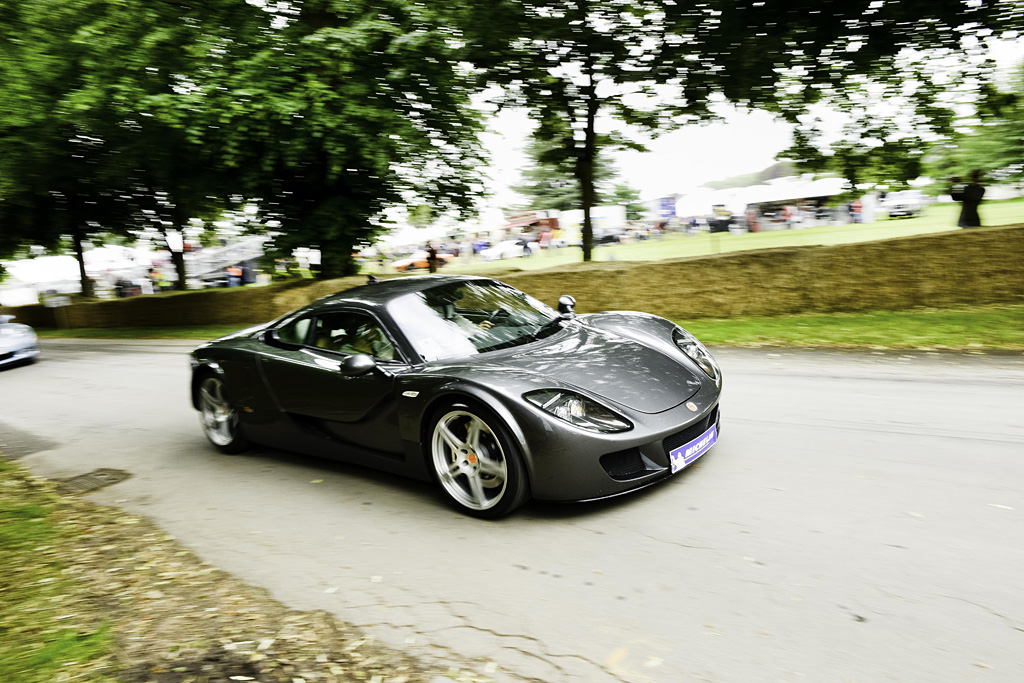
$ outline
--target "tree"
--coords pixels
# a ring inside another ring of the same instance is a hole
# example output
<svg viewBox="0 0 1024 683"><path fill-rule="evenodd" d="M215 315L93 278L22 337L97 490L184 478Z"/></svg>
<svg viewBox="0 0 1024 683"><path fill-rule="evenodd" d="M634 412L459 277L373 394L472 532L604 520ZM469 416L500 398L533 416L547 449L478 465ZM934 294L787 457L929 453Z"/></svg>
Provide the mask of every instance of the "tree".
<svg viewBox="0 0 1024 683"><path fill-rule="evenodd" d="M482 186L476 175L483 156L476 139L481 117L470 105L466 70L453 59L454 36L442 11L406 0L314 0L265 8L236 0L184 4L160 0L111 3L101 0L16 0L1 7L0 85L6 94L0 116L0 206L5 234L0 246L32 241L55 245L58 233L128 232L148 228L179 233L191 218L208 217L229 205L257 200L265 223L274 225L280 251L308 245L321 249L325 278L353 272L352 247L383 229L383 208L396 203L431 203L436 211L470 212ZM89 154L78 160L76 135L89 142ZM184 285L183 259L178 253L179 285Z"/></svg>
<svg viewBox="0 0 1024 683"><path fill-rule="evenodd" d="M90 295L92 286L85 272L81 244L88 235L106 231L123 235L148 227L182 227L189 216L211 205L212 181L204 171L211 166L204 149L156 116L151 106L176 95L188 73L197 71L220 34L246 23L241 18L261 15L258 9L229 2L191 8L167 1L107 3L101 0L13 0L0 10L0 88L5 94L0 112L0 222L4 227L0 253L8 253L29 242L54 249L63 235L71 235L79 265L83 294ZM178 253L179 287L184 287L184 262Z"/></svg>
<svg viewBox="0 0 1024 683"><path fill-rule="evenodd" d="M956 174L965 177L973 169L983 169L989 177L999 181L1024 182L1024 61L1014 69L1008 91L993 97L992 106L980 111L978 119L969 130L952 141L956 147L955 164L951 170Z"/></svg>
<svg viewBox="0 0 1024 683"><path fill-rule="evenodd" d="M0 20L0 89L4 94L0 118L0 245L0 255L9 255L26 244L34 243L54 249L63 235L71 235L79 264L84 294L91 294L81 255L83 238L111 216L111 209L117 204L109 181L115 155L84 117L62 115L56 111L66 85L77 82L76 67L84 51L75 43L62 46L62 59L51 52L53 39L44 23L44 17L60 22L72 21L73 9L29 3L5 3Z"/></svg>
<svg viewBox="0 0 1024 683"><path fill-rule="evenodd" d="M383 210L391 204L430 204L436 216L447 211L469 214L483 187L477 172L484 155L476 137L481 128L480 114L470 106L470 83L465 69L456 62L455 37L443 5L402 0L309 0L300 4L269 4L260 29L243 52L230 43L222 47L231 56L216 61L194 76L183 96L168 101L166 116L179 115L182 127L240 179L243 195L258 202L265 221L275 221L275 247L284 252L300 246L318 247L321 253L321 277L336 277L354 272L353 248L384 230Z"/></svg>
<svg viewBox="0 0 1024 683"><path fill-rule="evenodd" d="M642 219L645 209L642 203L640 203L640 192L627 184L622 183L618 183L614 185L610 200L612 203L625 206L626 210L626 218L630 221Z"/></svg>
<svg viewBox="0 0 1024 683"><path fill-rule="evenodd" d="M994 31L1021 29L1024 9L1016 0L964 3L959 0L916 2L773 0L710 0L696 5L668 0L505 0L473 0L467 4L462 23L468 58L478 67L480 82L502 87L499 105L527 107L538 124L538 136L559 143L574 162L584 207L583 260L591 258L592 230L589 209L595 202L594 168L598 150L629 143L623 137L598 135L597 124L601 115L654 131L716 117L716 107L723 102L767 109L796 124L814 103L830 98L841 103L843 93L863 86L862 76L893 83L905 80L897 67L910 50L939 50L959 58L975 49L978 40ZM909 99L924 117L945 115L934 107L936 89L926 82L915 85Z"/></svg>
<svg viewBox="0 0 1024 683"><path fill-rule="evenodd" d="M581 209L583 205L580 186L575 176L575 163L573 157L565 155L562 147L538 138L532 138L526 149L528 164L522 174L523 182L510 188L528 198L530 208L566 211ZM594 174L595 194L594 201L600 203L609 192L612 179L618 174L614 165L606 159L600 159L595 165Z"/></svg>

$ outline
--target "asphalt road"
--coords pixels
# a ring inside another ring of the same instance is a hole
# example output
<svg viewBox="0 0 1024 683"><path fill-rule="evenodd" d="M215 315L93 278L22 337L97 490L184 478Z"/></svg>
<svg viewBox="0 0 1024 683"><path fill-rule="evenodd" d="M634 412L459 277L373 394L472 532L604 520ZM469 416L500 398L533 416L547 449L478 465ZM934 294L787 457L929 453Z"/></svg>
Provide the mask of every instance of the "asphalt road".
<svg viewBox="0 0 1024 683"><path fill-rule="evenodd" d="M429 486L358 468L262 449L245 456L222 456L207 445L187 398L187 343L49 340L39 364L0 371L0 444L40 475L58 479L104 468L128 470L133 477L88 496L151 517L208 561L266 589L293 608L323 608L418 656L472 658L481 673L501 681L864 681L1023 681L1024 671L1024 356L718 350L725 374L722 440L699 464L659 486L609 502L571 505L531 504L505 521L485 523L448 510Z"/></svg>

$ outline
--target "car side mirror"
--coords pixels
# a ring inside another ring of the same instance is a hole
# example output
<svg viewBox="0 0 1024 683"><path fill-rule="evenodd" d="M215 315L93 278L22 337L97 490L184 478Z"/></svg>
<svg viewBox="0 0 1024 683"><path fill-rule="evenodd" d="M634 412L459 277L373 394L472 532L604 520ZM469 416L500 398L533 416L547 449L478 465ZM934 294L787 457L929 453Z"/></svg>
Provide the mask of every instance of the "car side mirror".
<svg viewBox="0 0 1024 683"><path fill-rule="evenodd" d="M576 316L575 309L576 302L575 298L569 295L564 295L559 298L557 310L564 319L571 319Z"/></svg>
<svg viewBox="0 0 1024 683"><path fill-rule="evenodd" d="M345 377L356 377L365 375L374 370L377 366L376 361L370 355L364 354L354 354L342 359L340 371Z"/></svg>

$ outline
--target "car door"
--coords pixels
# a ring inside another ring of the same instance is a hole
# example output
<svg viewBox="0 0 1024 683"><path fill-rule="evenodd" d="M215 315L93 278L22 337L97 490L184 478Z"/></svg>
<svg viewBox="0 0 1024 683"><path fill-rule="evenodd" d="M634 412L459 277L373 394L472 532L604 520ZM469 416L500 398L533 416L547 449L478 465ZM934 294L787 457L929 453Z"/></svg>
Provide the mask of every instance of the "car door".
<svg viewBox="0 0 1024 683"><path fill-rule="evenodd" d="M378 320L368 312L351 309L336 309L291 321L278 329L278 339L285 344L273 346L261 357L261 366L265 381L279 407L301 423L330 437L351 444L391 454L401 453L393 393L394 373L406 367L397 348ZM379 366L364 376L347 376L340 370L346 357L362 352L375 358Z"/></svg>

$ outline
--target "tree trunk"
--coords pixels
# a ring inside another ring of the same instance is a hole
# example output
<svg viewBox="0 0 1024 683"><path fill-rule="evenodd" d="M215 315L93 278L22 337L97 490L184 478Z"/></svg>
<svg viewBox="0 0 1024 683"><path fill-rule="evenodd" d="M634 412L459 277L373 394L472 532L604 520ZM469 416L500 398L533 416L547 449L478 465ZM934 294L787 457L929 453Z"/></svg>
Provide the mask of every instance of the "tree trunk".
<svg viewBox="0 0 1024 683"><path fill-rule="evenodd" d="M187 279L186 269L183 251L172 251L171 256L172 262L176 272L175 289L183 292L187 287L186 283Z"/></svg>
<svg viewBox="0 0 1024 683"><path fill-rule="evenodd" d="M320 279L331 279L349 276L358 274L359 267L352 255L353 245L347 241L339 241L327 245L321 244L319 249L321 256L320 271L315 275Z"/></svg>
<svg viewBox="0 0 1024 683"><path fill-rule="evenodd" d="M591 215L591 209L595 202L596 191L594 184L596 149L596 135L595 126L598 103L594 78L592 58L588 55L585 67L589 82L583 91L587 106L585 128L584 146L577 159L577 172L581 186L581 197L584 213L582 231L583 262L592 261L593 239L593 229Z"/></svg>
<svg viewBox="0 0 1024 683"><path fill-rule="evenodd" d="M81 289L81 295L86 298L92 298L94 294L93 284L87 275L85 268L84 257L84 252L82 244L84 238L81 228L76 226L73 230L72 236L75 256L78 263Z"/></svg>
<svg viewBox="0 0 1024 683"><path fill-rule="evenodd" d="M594 204L595 195L594 180L595 142L594 117L588 102L588 115L585 136L584 147L579 158L579 174L581 185L581 197L584 211L582 230L583 260L587 262L592 260L593 242L593 230L591 214L591 209Z"/></svg>
<svg viewBox="0 0 1024 683"><path fill-rule="evenodd" d="M165 242L171 254L171 258L176 274L174 288L179 291L185 291L187 287L187 276L184 255L184 228L185 221L176 203L172 209L172 226L181 237L181 243L177 250L172 247L167 234L166 230L162 230Z"/></svg>

